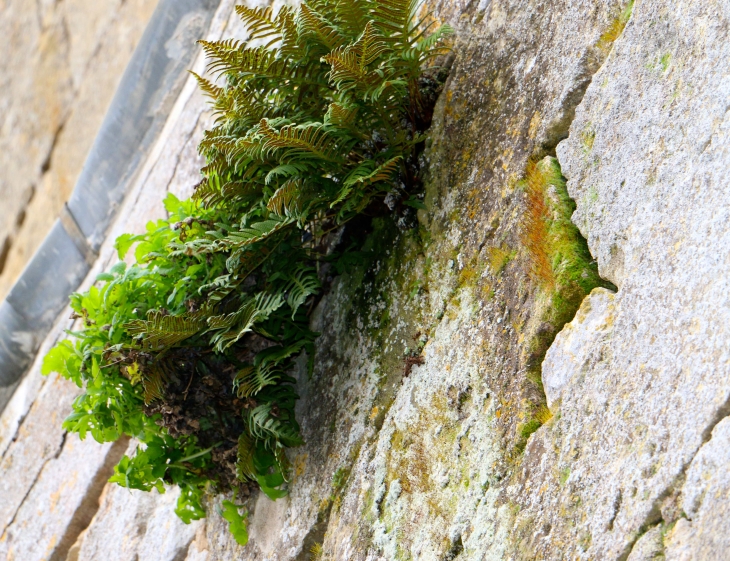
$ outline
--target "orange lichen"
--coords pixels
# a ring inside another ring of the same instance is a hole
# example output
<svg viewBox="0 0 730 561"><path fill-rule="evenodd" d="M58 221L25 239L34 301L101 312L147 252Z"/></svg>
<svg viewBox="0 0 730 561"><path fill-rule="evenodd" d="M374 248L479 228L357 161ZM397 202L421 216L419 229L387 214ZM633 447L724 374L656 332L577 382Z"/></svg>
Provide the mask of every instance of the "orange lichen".
<svg viewBox="0 0 730 561"><path fill-rule="evenodd" d="M548 228L549 210L545 200L545 190L549 184L545 172L541 170L537 162L530 162L527 167L525 182L526 199L526 210L521 233L521 240L527 252L530 263L529 271L532 278L546 289L552 289L555 284L555 277L549 256L548 241L549 235Z"/></svg>

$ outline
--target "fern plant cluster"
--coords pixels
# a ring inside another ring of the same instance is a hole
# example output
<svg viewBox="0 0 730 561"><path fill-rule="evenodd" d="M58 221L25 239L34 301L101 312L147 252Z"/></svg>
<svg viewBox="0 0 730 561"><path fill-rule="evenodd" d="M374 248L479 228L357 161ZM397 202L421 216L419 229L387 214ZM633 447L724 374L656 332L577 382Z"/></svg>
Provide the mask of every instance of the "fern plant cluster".
<svg viewBox="0 0 730 561"><path fill-rule="evenodd" d="M63 427L105 443L129 434L141 442L134 455L121 459L112 480L126 487L148 490L175 483L182 490L176 511L185 522L204 516L203 495L208 490L245 492L253 484L273 498L283 496L287 471L285 450L302 443L295 412L294 362L305 353L312 372L316 334L308 328L308 315L321 289L318 273L327 235L388 198L389 206L423 206L413 193L418 183L418 158L432 114L435 78L424 73L425 63L443 51L447 25L436 30L416 19L418 0L311 0L291 9L235 7L250 32L246 41L200 42L210 59L211 80L196 75L202 89L212 98L216 125L206 132L199 148L207 162L192 200L181 201L170 194L164 202L170 217L148 225L144 235L124 235L115 242L121 260L134 248L135 265L117 264L87 292L72 295L71 305L82 325L72 341L62 341L45 357L44 372L57 371L84 389ZM244 542L245 526L235 504L226 501L224 515L236 528L237 540Z"/></svg>

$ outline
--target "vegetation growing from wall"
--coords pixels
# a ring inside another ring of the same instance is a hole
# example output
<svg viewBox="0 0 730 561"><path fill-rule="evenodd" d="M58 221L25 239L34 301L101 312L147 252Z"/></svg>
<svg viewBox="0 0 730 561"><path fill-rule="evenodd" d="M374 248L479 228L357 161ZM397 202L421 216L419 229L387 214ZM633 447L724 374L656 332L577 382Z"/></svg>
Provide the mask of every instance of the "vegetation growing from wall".
<svg viewBox="0 0 730 561"><path fill-rule="evenodd" d="M199 149L208 161L192 201L181 201L170 194L164 202L170 218L149 224L144 235L124 235L115 242L121 260L134 248L135 265L119 262L87 292L72 295L71 305L83 327L48 353L42 371L56 371L84 389L63 427L105 443L128 434L143 443L133 456L122 458L111 481L144 491L174 483L182 490L176 511L185 522L203 517L202 496L207 490L246 492L253 483L273 499L283 495L287 471L285 449L302 443L294 410L297 397L292 372L296 358L306 351L312 371L316 334L308 329L308 314L320 290L318 268L326 256L328 234L360 215L422 206L416 195L419 184L418 155L422 149L438 89L436 73L423 73L424 64L442 51L446 25L432 33L416 19L417 0L359 0L343 2L312 0L296 8L235 8L250 30L247 41L201 42L218 81L196 78L213 101L217 124L206 133ZM222 511L238 541L246 542L245 515L229 500Z"/></svg>
<svg viewBox="0 0 730 561"><path fill-rule="evenodd" d="M590 254L587 243L571 220L576 207L575 202L569 196L559 163L554 157L547 157L540 161L529 163L521 185L526 194L526 210L521 229L521 240L528 258L529 274L539 287L536 318L537 334L533 339L529 351L534 358L532 377L536 383L541 384L539 366L555 336L567 322L571 321L584 298L595 288L601 286L616 290L613 285L600 278L597 265ZM543 423L539 421L526 430L527 436Z"/></svg>

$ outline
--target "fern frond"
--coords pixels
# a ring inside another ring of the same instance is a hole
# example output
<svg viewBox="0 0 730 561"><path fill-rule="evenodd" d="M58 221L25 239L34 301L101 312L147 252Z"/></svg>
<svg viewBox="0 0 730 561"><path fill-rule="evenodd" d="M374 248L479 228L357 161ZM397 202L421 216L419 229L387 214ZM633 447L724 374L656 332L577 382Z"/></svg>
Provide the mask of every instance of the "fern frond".
<svg viewBox="0 0 730 561"><path fill-rule="evenodd" d="M354 122L358 113L358 107L353 105L344 105L333 101L329 106L324 118L325 124L331 124L340 127L350 127Z"/></svg>
<svg viewBox="0 0 730 561"><path fill-rule="evenodd" d="M208 80L202 77L190 69L188 72L196 79L201 90L211 98L214 100L218 99L224 90L225 89L214 84Z"/></svg>
<svg viewBox="0 0 730 561"><path fill-rule="evenodd" d="M164 314L159 310L151 310L148 314L148 320L136 320L125 323L123 327L131 337L138 337L143 348L154 350L169 348L193 336L206 326L205 311L200 311L194 314L175 316Z"/></svg>
<svg viewBox="0 0 730 561"><path fill-rule="evenodd" d="M285 228L292 224L292 220L288 218L281 218L273 216L265 220L253 223L248 227L238 230L231 231L219 242L226 247L239 247L252 244L260 241Z"/></svg>
<svg viewBox="0 0 730 561"><path fill-rule="evenodd" d="M272 415L272 403L265 403L252 410L247 410L245 416L250 435L259 440L267 441L273 440L282 444L288 447L300 446L303 442L299 434L298 426L293 423L286 423Z"/></svg>
<svg viewBox="0 0 730 561"><path fill-rule="evenodd" d="M300 180L289 180L276 191L267 202L267 209L281 217L289 215L298 194L299 194Z"/></svg>
<svg viewBox="0 0 730 561"><path fill-rule="evenodd" d="M367 90L382 82L382 77L377 73L370 71L369 66L385 54L390 49L372 21L368 22L362 34L354 44L334 50L322 59L331 66L330 81L341 91L346 91L357 86Z"/></svg>
<svg viewBox="0 0 730 561"><path fill-rule="evenodd" d="M290 276L286 289L287 295L287 303L292 310L292 320L293 320L299 307L311 296L317 293L320 287L319 281L315 268L303 265L297 268Z"/></svg>
<svg viewBox="0 0 730 561"><path fill-rule="evenodd" d="M234 381L234 387L239 398L251 397L255 396L266 387L274 385L285 379L292 382L294 379L287 375L278 363L269 363L255 367L246 367L239 371Z"/></svg>
<svg viewBox="0 0 730 561"><path fill-rule="evenodd" d="M207 68L209 72L218 73L222 73L230 71L238 64L243 52L247 52L251 50L246 48L246 42L233 39L223 41L219 41L215 42L203 40L198 41L210 61Z"/></svg>
<svg viewBox="0 0 730 561"><path fill-rule="evenodd" d="M421 0L375 0L375 5L371 12L372 15L381 27L403 38L408 38L410 34Z"/></svg>
<svg viewBox="0 0 730 561"><path fill-rule="evenodd" d="M146 406L154 401L164 399L166 385L169 381L169 375L162 362L156 361L142 371L143 398Z"/></svg>
<svg viewBox="0 0 730 561"><path fill-rule="evenodd" d="M301 53L301 49L297 43L298 35L296 31L295 12L290 6L284 6L280 8L275 17L273 17L273 7L250 8L244 5L237 5L235 9L249 32L249 40L268 39L275 37L264 46L269 47L279 42L278 48L279 54L286 58Z"/></svg>
<svg viewBox="0 0 730 561"><path fill-rule="evenodd" d="M358 184L363 187L371 185L380 182L391 182L399 170L400 164L402 160L402 156L396 156L372 171L372 162L368 161L362 163L350 173L344 182L345 187L351 187Z"/></svg>
<svg viewBox="0 0 730 561"><path fill-rule="evenodd" d="M209 330L212 334L211 343L218 352L222 352L239 340L247 333L253 331L254 324L267 318L275 311L284 304L284 299L280 294L270 295L259 294L254 298L249 300L233 313L208 317L208 324Z"/></svg>
<svg viewBox="0 0 730 561"><path fill-rule="evenodd" d="M357 1L347 0L336 0L334 7L334 15L333 19L338 23L338 27L353 40L362 32L363 24L371 19L370 12L373 8L373 0L361 0Z"/></svg>
<svg viewBox="0 0 730 561"><path fill-rule="evenodd" d="M236 5L235 10L246 27L249 33L249 40L268 38L274 35L279 35L280 32L273 20L273 7L269 6L267 7L251 8L245 5Z"/></svg>
<svg viewBox="0 0 730 561"><path fill-rule="evenodd" d="M239 398L256 396L264 388L275 384L282 380L293 383L294 379L286 375L286 369L291 367L290 357L299 354L306 345L305 341L299 341L291 345L284 347L272 347L258 353L255 358L254 365L245 367L238 372L233 383Z"/></svg>
<svg viewBox="0 0 730 561"><path fill-rule="evenodd" d="M335 26L313 8L306 3L301 3L297 25L300 36L314 36L323 45L329 50L335 49L346 43L346 39Z"/></svg>
<svg viewBox="0 0 730 561"><path fill-rule="evenodd" d="M330 134L321 123L314 123L300 126L294 125L287 125L277 131L270 126L268 121L264 118L259 125L259 129L266 139L263 145L264 153L271 154L281 151L277 154L279 161L291 162L299 159L308 158L336 162L341 160L337 144Z"/></svg>
<svg viewBox="0 0 730 561"><path fill-rule="evenodd" d="M239 437L237 451L236 473L237 477L240 481L254 481L256 478L256 472L254 463L255 443L251 437L244 431Z"/></svg>

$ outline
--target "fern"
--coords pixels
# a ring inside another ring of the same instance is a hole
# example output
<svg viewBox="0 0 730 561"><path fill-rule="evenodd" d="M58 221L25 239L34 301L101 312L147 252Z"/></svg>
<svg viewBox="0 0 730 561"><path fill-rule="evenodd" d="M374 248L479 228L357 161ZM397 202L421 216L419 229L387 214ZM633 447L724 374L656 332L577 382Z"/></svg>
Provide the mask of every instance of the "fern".
<svg viewBox="0 0 730 561"><path fill-rule="evenodd" d="M192 200L182 202L171 195L164 201L170 219L149 224L144 234L120 236L116 245L121 260L134 247L135 266L117 265L86 293L72 295L72 308L85 323L74 343L62 342L47 357L43 373L55 370L84 388L64 426L83 437L90 433L98 441L112 441L125 434L138 438L145 446L119 463L112 479L123 486L147 490L177 483L181 491L176 511L186 522L204 516L203 495L207 487L225 491L256 485L272 499L286 494L286 449L302 443L296 416L295 360L306 351L312 373L316 334L308 329L308 315L320 293L320 262L327 259L326 237L390 192L406 207L417 185L417 163L430 117L419 88L424 63L443 52L447 25L433 32L414 19L420 5L414 0L309 0L296 9L235 7L248 30L247 40L201 41L213 78L192 74L211 103L215 122L198 147L206 162ZM223 513L240 542L246 541L245 518L234 503L226 503Z"/></svg>
<svg viewBox="0 0 730 561"><path fill-rule="evenodd" d="M129 335L139 340L142 349L148 350L161 351L185 340L196 334L206 325L205 312L181 316L170 316L159 310L150 310L148 314L148 320L135 320L124 324L123 327Z"/></svg>

